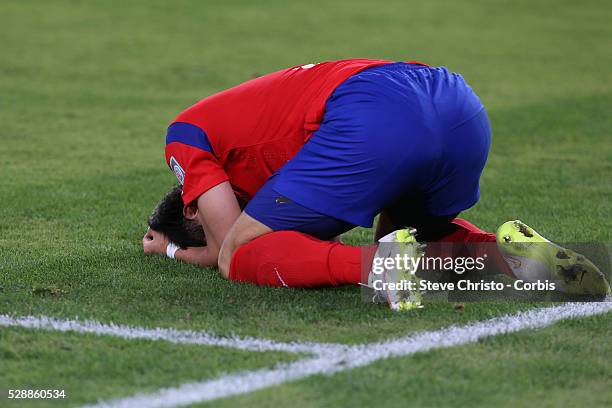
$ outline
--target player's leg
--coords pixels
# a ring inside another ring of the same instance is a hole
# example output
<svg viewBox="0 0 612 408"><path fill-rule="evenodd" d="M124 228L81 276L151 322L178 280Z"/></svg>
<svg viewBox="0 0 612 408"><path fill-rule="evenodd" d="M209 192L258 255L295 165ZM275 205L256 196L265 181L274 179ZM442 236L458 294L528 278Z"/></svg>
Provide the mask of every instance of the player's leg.
<svg viewBox="0 0 612 408"><path fill-rule="evenodd" d="M428 243L426 256L469 256L474 258L485 257L486 271L501 272L513 278L531 282L544 281L555 282L558 291L574 294L605 295L611 291L605 276L591 261L584 256L572 250L564 248L548 240L520 221L509 221L501 225L495 234L482 230L464 219L456 218L444 225L444 218L431 221L431 217L414 215L419 212L411 211L402 211L401 207L392 206L384 212L385 228L396 229L403 225L419 225L419 241Z"/></svg>
<svg viewBox="0 0 612 408"><path fill-rule="evenodd" d="M368 248L353 247L328 241L354 227L352 224L314 211L300 205L276 192L272 187L277 176L273 176L258 192L235 223L224 243L219 261L219 266L223 276L233 280L265 285L299 287L332 286L343 284L358 284L361 279L361 256L373 252Z"/></svg>
<svg viewBox="0 0 612 408"><path fill-rule="evenodd" d="M274 191L271 178L258 192L245 209L230 232L222 249L219 264L224 276L234 281L247 282L262 285L306 288L313 287L365 283L370 272L373 257L379 246L375 245L359 247L323 240L318 238L330 239L352 228L352 224L321 214L299 205ZM417 253L421 249L409 230L402 233L387 234L386 241L402 243L402 251ZM392 307L399 308L419 305L411 299L402 299L402 291L386 292L387 299ZM394 272L381 278L387 280L398 280L402 277Z"/></svg>
<svg viewBox="0 0 612 408"><path fill-rule="evenodd" d="M487 259L487 270L501 272L513 277L511 272L503 258L497 249L495 234L482 230L469 222L454 215L448 216L432 216L425 212L419 200L403 197L387 207L381 214L377 228L377 237L405 226L414 227L418 232L418 241L429 244L425 255L433 257L446 257L469 256L475 258L483 257Z"/></svg>
<svg viewBox="0 0 612 408"><path fill-rule="evenodd" d="M365 280L368 271L362 272L362 265L369 265L377 246L362 247L345 245L337 242L323 241L306 234L294 231L278 231L261 236L239 247L232 256L229 278L234 281L245 282L261 285L281 287L302 288L343 285L348 284L355 285Z"/></svg>
<svg viewBox="0 0 612 408"><path fill-rule="evenodd" d="M226 267L225 262L220 260L220 268L226 272L228 278L235 281L280 287L304 288L347 284L370 283L376 280L380 282L391 283L414 280L414 271L395 268L386 268L383 274L374 275L372 267L374 258L391 258L408 256L414 258L422 256L422 247L414 237L414 230L402 229L393 232L380 239L386 244L360 247L344 245L340 243L321 240L305 233L329 239L353 227L352 224L324 215L299 205L274 191L272 178L254 197L236 223L228 238L236 250L226 251L229 245L225 244L222 253L231 257L231 263ZM387 301L392 309L403 310L420 307L420 291L386 289L377 291ZM253 232L268 232L255 238Z"/></svg>
<svg viewBox="0 0 612 408"><path fill-rule="evenodd" d="M438 241L456 231L459 227L451 222L457 217L455 215L447 216L433 216L427 215L412 209L401 206L391 205L381 212L376 228L375 235L375 240L378 240L391 232L404 227L413 227L419 231L419 240L426 242L433 242Z"/></svg>
<svg viewBox="0 0 612 408"><path fill-rule="evenodd" d="M242 212L234 223L224 239L219 252L217 263L221 276L228 279L230 275L230 264L232 256L238 247L272 231L269 227L254 219Z"/></svg>
<svg viewBox="0 0 612 408"><path fill-rule="evenodd" d="M407 200L400 200L395 204L388 207L381 216L383 223L379 230L386 228L393 230L405 225L417 226L419 233L419 241L428 243L426 255L433 257L446 257L469 256L473 258L486 258L486 272L501 272L511 277L532 282L549 280L556 283L557 290L567 293L578 294L603 295L611 291L605 276L595 265L582 255L551 242L520 221L509 221L499 227L496 234L482 230L464 219L455 218L447 222L445 218L433 218L427 215L419 214L419 210L403 204Z"/></svg>
<svg viewBox="0 0 612 408"><path fill-rule="evenodd" d="M372 286L375 279L381 283L394 283L413 280L414 275L412 270L387 268L382 272L373 272L373 261L376 257L382 259L408 256L414 258L420 257L422 253L421 245L414 239L413 232L405 229L394 232L383 238L386 244L360 247L344 245L340 243L320 240L305 234L293 231L278 231L261 236L239 247L232 257L229 279L236 281L277 287L304 288L349 284L354 285L367 282ZM393 310L406 310L420 306L420 292L411 290L398 290L388 287L380 289L375 287L383 299L387 300Z"/></svg>
<svg viewBox="0 0 612 408"><path fill-rule="evenodd" d="M300 288L365 283L370 272L373 258L378 246L374 245L360 247L346 245L328 240L354 227L352 224L314 211L300 205L276 192L272 187L275 180L273 176L258 192L245 209L228 235L222 249L219 265L223 275L231 280L270 286ZM409 251L413 249L417 252L419 245L407 230L404 234L387 236L387 240L404 244L402 249ZM407 303L400 300L401 292L388 295L397 307ZM391 275L383 277L388 280L399 279L399 276Z"/></svg>

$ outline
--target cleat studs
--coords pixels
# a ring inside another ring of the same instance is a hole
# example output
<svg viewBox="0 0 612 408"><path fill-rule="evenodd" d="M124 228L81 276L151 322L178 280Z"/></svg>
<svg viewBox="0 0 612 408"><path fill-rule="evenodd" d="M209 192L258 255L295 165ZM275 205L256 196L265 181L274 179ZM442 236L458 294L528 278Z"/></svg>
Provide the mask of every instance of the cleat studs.
<svg viewBox="0 0 612 408"><path fill-rule="evenodd" d="M417 229L410 227L408 230L409 233L413 235L417 233Z"/></svg>
<svg viewBox="0 0 612 408"><path fill-rule="evenodd" d="M561 250L557 252L556 257L559 259L570 259L570 257L563 251Z"/></svg>
<svg viewBox="0 0 612 408"><path fill-rule="evenodd" d="M509 235L505 235L503 238L503 240L507 243L511 241L511 237Z"/></svg>

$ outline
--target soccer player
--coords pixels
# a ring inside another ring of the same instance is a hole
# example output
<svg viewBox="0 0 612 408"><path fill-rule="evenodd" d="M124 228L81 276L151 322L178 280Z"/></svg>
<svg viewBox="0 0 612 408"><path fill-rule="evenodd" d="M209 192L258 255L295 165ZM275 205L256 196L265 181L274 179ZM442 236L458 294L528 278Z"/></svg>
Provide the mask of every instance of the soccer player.
<svg viewBox="0 0 612 408"><path fill-rule="evenodd" d="M371 228L375 215L381 214L375 237L390 241L414 242L411 230L401 228L408 225L418 230L420 241L499 242L501 251L489 259L512 277L529 274L518 265L511 269L501 255L534 256L505 252L503 244L529 238L523 223L504 224L503 237L482 231L456 216L476 203L479 197L479 180L490 148L490 127L483 104L460 75L419 63L359 59L297 66L258 78L205 99L180 114L167 130L166 161L182 183L183 225L201 225L206 246L196 248L170 242L157 229L171 237L171 229L156 228L154 221L144 239L145 252L166 252L169 256L202 265L218 265L224 278L267 285L301 287L360 283L364 249L370 258L377 247L361 248L328 241L358 225ZM572 264L588 272L587 284L574 278L567 288L574 291L601 292L608 287L603 276L592 264L574 259ZM558 279L557 261L547 259L550 276ZM181 205L174 205L176 215Z"/></svg>

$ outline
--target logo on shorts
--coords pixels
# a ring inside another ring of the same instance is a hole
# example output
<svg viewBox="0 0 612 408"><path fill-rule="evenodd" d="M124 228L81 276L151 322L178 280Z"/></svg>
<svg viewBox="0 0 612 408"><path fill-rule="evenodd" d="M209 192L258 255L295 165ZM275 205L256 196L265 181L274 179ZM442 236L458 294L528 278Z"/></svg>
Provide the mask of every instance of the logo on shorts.
<svg viewBox="0 0 612 408"><path fill-rule="evenodd" d="M176 159L172 156L170 159L170 166L173 171L177 177L182 186L184 182L185 172Z"/></svg>

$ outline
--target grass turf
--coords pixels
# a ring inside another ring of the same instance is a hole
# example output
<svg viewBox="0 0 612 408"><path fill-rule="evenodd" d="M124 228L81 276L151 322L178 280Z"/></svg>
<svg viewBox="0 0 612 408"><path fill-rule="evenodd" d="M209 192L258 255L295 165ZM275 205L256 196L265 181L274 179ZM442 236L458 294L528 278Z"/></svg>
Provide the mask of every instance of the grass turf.
<svg viewBox="0 0 612 408"><path fill-rule="evenodd" d="M269 367L276 363L296 360L299 356L273 352L257 353L222 348L193 345L177 345L159 341L129 340L71 333L62 333L11 328L0 330L0 357L2 364L0 375L0 397L5 407L33 407L83 404L101 399L130 395L139 392L153 392L162 387L177 386L186 382L201 381L231 372ZM29 389L50 389L65 390L65 398L56 400L6 400L8 388Z"/></svg>
<svg viewBox="0 0 612 408"><path fill-rule="evenodd" d="M579 320L565 321L535 332L522 332L485 339L474 345L467 345L418 354L413 356L381 361L364 368L342 372L331 377L320 375L274 388L199 406L231 407L242 406L292 406L315 407L361 406L470 407L559 407L610 406L612 399L609 357L612 352L612 346L609 340L612 335L612 314Z"/></svg>
<svg viewBox="0 0 612 408"><path fill-rule="evenodd" d="M142 256L140 244L146 217L158 198L176 181L163 162L164 128L179 111L206 95L258 75L287 66L323 60L352 57L415 59L461 72L480 95L490 114L494 136L492 151L482 181L482 200L464 216L483 228L492 229L507 219L519 218L558 241L609 242L611 226L612 122L612 54L610 46L612 8L605 1L564 2L417 2L389 1L375 7L366 1L285 3L278 0L257 2L133 1L94 3L62 1L7 1L0 3L0 42L4 57L0 61L0 167L2 171L0 218L0 313L41 314L72 318L76 316L139 325L191 328L291 340L361 342L498 315L531 306L506 303L470 304L462 311L437 303L417 312L401 316L360 302L357 288L288 291L231 284L219 278L214 271ZM346 237L352 244L370 241L372 231L358 230ZM53 342L31 346L44 353L54 350ZM53 374L50 362L39 365L41 376ZM351 384L338 380L339 394L347 394ZM479 388L478 380L465 381L466 390ZM399 388L405 382L396 376L389 380ZM112 349L112 341L101 339L101 347ZM107 396L122 393L109 386ZM332 399L315 402L325 406Z"/></svg>

